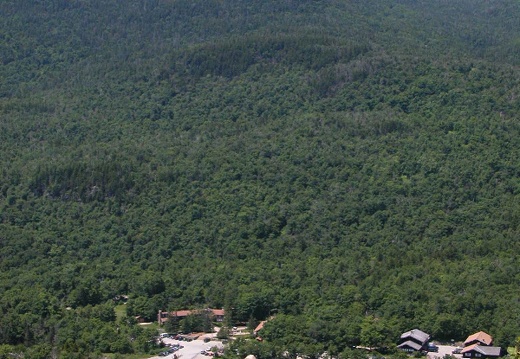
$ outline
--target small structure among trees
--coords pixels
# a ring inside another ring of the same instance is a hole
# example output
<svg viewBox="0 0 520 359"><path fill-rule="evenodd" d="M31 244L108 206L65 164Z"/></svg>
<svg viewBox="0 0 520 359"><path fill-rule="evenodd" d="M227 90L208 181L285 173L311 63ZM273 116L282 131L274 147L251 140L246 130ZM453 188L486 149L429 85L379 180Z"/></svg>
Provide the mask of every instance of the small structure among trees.
<svg viewBox="0 0 520 359"><path fill-rule="evenodd" d="M418 329L413 329L406 332L401 335L400 340L400 344L396 347L402 350L408 352L420 351L426 348L429 338L430 340L430 335Z"/></svg>
<svg viewBox="0 0 520 359"><path fill-rule="evenodd" d="M172 332L176 332L180 331L185 332L213 332L212 322L223 322L225 313L224 309L219 309L205 308L207 309L193 310L182 310L170 312L159 311L157 317L159 325L164 325L167 330Z"/></svg>
<svg viewBox="0 0 520 359"><path fill-rule="evenodd" d="M482 331L476 333L471 335L466 339L464 343L464 347L461 352L464 358L497 358L502 356L503 352L501 347L494 347L490 345L493 343L493 337L490 335Z"/></svg>
<svg viewBox="0 0 520 359"><path fill-rule="evenodd" d="M172 318L176 318L177 320L181 320L191 315L207 315L212 321L219 322L223 322L225 315L225 309L219 309L205 308L207 309L189 310L181 310L169 312L165 311L159 311L157 316L158 324L161 325Z"/></svg>
<svg viewBox="0 0 520 359"><path fill-rule="evenodd" d="M461 352L464 358L479 358L483 359L488 358L497 358L502 356L502 349L499 347L488 346L482 345L474 344L464 348Z"/></svg>
<svg viewBox="0 0 520 359"><path fill-rule="evenodd" d="M465 347L470 346L476 344L483 346L491 346L493 342L493 337L490 335L482 331L480 331L476 333L471 335L465 340L464 345Z"/></svg>

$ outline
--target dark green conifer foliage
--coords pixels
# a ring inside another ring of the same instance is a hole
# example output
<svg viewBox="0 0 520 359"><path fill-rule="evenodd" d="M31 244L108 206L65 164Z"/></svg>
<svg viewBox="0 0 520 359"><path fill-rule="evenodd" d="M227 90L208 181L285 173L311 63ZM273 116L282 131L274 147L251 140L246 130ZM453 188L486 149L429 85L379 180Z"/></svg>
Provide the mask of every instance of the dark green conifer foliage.
<svg viewBox="0 0 520 359"><path fill-rule="evenodd" d="M0 359L14 353L30 358L99 358L103 354L157 353L152 332L136 325L135 316L154 321L159 309L226 308L226 326L271 319L265 326L264 343L237 341L228 355L255 354L259 359L301 354L313 359L325 351L340 358L359 357L353 345L393 346L400 332L417 327L442 340L459 340L481 329L493 335L498 346L513 346L520 332L519 279L520 170L519 115L520 4L516 1L450 0L315 1L177 0L115 1L0 1ZM209 329L208 319L170 323L169 329ZM125 314L113 310L121 295L129 295Z"/></svg>

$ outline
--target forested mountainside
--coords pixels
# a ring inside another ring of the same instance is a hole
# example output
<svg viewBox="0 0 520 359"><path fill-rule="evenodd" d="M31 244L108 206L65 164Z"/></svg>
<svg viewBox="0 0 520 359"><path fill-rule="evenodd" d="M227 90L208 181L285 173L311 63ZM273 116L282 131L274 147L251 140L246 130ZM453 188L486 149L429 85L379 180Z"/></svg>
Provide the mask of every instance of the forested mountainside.
<svg viewBox="0 0 520 359"><path fill-rule="evenodd" d="M263 343L242 343L260 359L279 357L282 353L315 357L326 351L340 359L359 355L349 349L357 345L392 347L401 332L418 327L440 340L460 340L481 329L490 333L500 347L512 346L520 333L520 102L520 3L512 0L321 0L139 0L117 1L83 0L2 0L0 12L0 359L21 353L27 358L99 358L108 353L121 357L131 353L158 353L150 339L157 332L135 325L134 315L155 320L157 311L212 307L227 309L227 323L256 322L271 317L265 328ZM113 299L123 294L129 297L125 316L115 316Z"/></svg>

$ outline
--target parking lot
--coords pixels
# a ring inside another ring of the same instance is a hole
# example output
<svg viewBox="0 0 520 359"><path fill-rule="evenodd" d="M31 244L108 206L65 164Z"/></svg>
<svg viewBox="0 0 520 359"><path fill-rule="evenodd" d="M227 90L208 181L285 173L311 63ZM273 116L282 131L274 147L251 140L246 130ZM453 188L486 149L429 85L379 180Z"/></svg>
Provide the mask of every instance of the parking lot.
<svg viewBox="0 0 520 359"><path fill-rule="evenodd" d="M195 359L210 358L200 352L207 351L211 351L212 348L216 347L220 349L224 347L224 346L220 341L212 340L208 342L204 342L204 338L209 337L210 339L214 339L214 335L204 335L195 340L189 341L181 341L169 338L163 338L162 340L165 344L170 345L174 345L176 344L184 347L172 353L165 356L156 356L149 358L152 359L172 358L176 355L184 359Z"/></svg>
<svg viewBox="0 0 520 359"><path fill-rule="evenodd" d="M442 358L447 354L455 357L461 359L463 355L459 354L452 354L453 350L457 347L456 346L448 345L438 345L439 349L438 352L428 352L427 357L430 359L438 359Z"/></svg>

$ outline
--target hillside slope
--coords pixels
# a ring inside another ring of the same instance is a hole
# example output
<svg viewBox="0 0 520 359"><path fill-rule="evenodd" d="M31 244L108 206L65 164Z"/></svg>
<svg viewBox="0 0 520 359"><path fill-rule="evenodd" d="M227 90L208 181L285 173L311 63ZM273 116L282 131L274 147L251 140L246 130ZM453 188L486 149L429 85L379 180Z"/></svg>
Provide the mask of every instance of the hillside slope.
<svg viewBox="0 0 520 359"><path fill-rule="evenodd" d="M326 351L349 358L351 345L390 345L402 331L418 326L438 339L459 340L478 330L490 331L498 345L511 346L520 331L519 283L520 162L519 83L520 5L514 1L259 1L44 1L21 0L0 3L0 166L0 353L25 352L27 357L94 358L104 353L154 352L149 332L113 315L113 297L129 294L128 314L154 319L158 309L226 307L232 321L253 323L276 313L266 336L270 351L258 353L258 357L272 357L286 350L311 356Z"/></svg>

